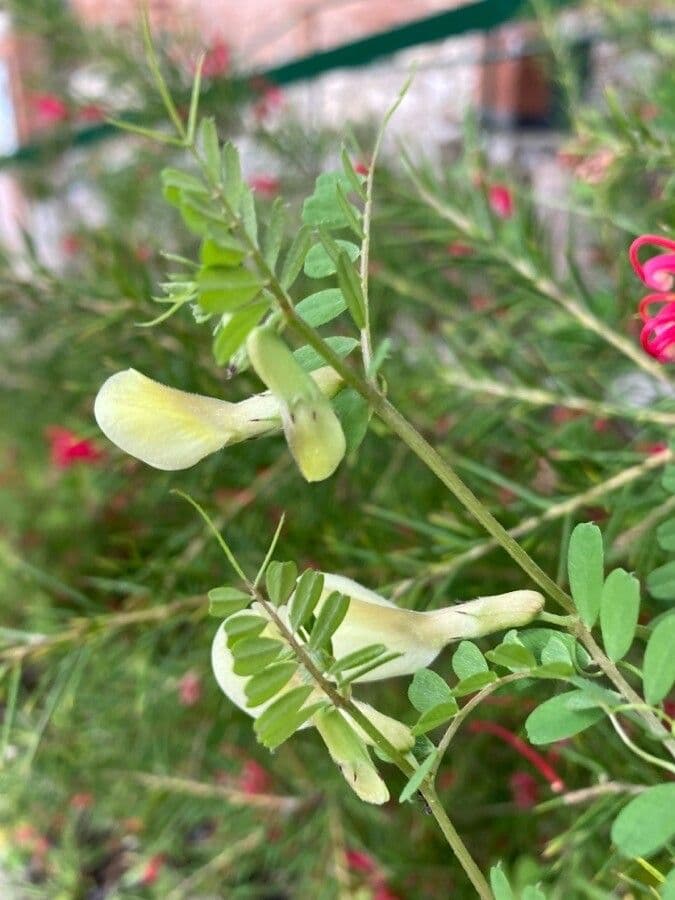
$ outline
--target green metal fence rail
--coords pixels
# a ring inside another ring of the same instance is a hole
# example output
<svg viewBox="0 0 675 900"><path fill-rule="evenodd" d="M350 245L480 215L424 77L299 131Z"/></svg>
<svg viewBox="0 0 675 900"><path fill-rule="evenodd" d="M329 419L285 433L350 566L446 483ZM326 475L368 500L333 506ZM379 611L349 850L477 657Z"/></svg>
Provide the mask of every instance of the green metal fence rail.
<svg viewBox="0 0 675 900"><path fill-rule="evenodd" d="M473 31L486 32L518 16L531 14L529 0L478 0L480 1L429 16L325 51L321 51L266 70L250 73L237 79L243 84L258 78L277 85L285 85L312 78L336 69L360 67L409 47L436 42ZM19 163L36 161L74 147L83 147L119 133L119 129L110 123L102 122L70 133L24 145L11 154L0 157L0 169ZM553 6L568 5L573 0L553 0ZM125 115L126 120L138 123L141 115Z"/></svg>

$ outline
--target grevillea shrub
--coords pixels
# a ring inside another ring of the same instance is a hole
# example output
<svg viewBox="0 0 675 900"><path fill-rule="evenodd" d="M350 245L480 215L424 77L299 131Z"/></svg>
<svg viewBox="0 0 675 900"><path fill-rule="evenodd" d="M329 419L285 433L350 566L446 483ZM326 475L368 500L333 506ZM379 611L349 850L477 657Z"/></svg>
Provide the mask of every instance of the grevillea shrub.
<svg viewBox="0 0 675 900"><path fill-rule="evenodd" d="M634 92L611 98L608 114L572 107L579 138L570 193L569 245L564 253L547 238L546 209L534 205L523 172L494 170L472 130L443 171L427 165L415 147L381 167L380 138L404 91L367 147L346 143L293 204L245 178L238 150L199 109L200 71L186 112L175 106L147 35L147 56L176 133L157 132L166 164L142 189L164 196L167 247L152 244L124 270L125 238L84 234L63 278L34 264L29 278L8 272L6 292L16 316L4 377L29 396L4 450L9 493L2 544L7 605L3 644L6 869L17 882L36 882L44 896L247 896L568 898L617 893L672 897L673 758L675 480L669 431L675 420L670 368L673 126L668 104L645 120ZM655 60L651 96L675 96L667 54ZM292 176L294 125L278 148Z"/></svg>

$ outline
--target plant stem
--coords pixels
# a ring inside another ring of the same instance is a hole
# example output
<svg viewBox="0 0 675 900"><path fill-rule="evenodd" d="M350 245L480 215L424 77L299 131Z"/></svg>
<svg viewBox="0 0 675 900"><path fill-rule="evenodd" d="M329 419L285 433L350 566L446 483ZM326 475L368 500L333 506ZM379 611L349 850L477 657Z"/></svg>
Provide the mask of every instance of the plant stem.
<svg viewBox="0 0 675 900"><path fill-rule="evenodd" d="M512 538L518 538L549 522L563 518L581 507L589 505L609 493L625 486L672 461L674 455L671 450L665 449L649 456L644 462L628 468L609 479L567 499L552 505L543 513L523 520L516 526L507 531ZM474 561L500 545L496 538L478 544L446 562L430 563L422 575L399 582L396 586L396 594L402 593L414 584L418 584L440 577L445 577L467 563ZM623 547L629 547L637 535L632 530L617 538L616 543ZM675 498L664 504L666 510L660 510L659 517L664 517L675 504ZM642 529L642 523L636 529Z"/></svg>
<svg viewBox="0 0 675 900"><path fill-rule="evenodd" d="M493 894L485 878L473 859L457 831L447 815L432 784L426 783L421 786L420 791L446 839L448 844L474 887L479 897L483 900L493 900Z"/></svg>
<svg viewBox="0 0 675 900"><path fill-rule="evenodd" d="M375 411L380 417L439 479L486 530L533 580L536 584L568 613L574 613L574 607L569 597L538 565L522 548L473 493L454 470L425 439L399 412L386 398L378 394L378 399L374 405Z"/></svg>
<svg viewBox="0 0 675 900"><path fill-rule="evenodd" d="M394 102L386 113L378 131L368 167L365 192L365 201L363 217L363 237L361 249L360 270L360 280L364 303L364 326L361 332L361 348L364 367L368 378L368 372L372 359L372 344L370 324L369 289L369 260L371 221L372 217L374 175L377 161L387 125L404 98L412 81L412 75L406 81Z"/></svg>
<svg viewBox="0 0 675 900"><path fill-rule="evenodd" d="M505 685L531 676L529 672L518 672L507 675L485 686L468 700L455 716L437 746L437 758L431 770L431 775L435 776L442 761L443 756L447 750L452 740L466 718L473 710L482 703L484 699Z"/></svg>
<svg viewBox="0 0 675 900"><path fill-rule="evenodd" d="M483 378L477 379L461 371L443 371L443 379L449 384L472 391L537 406L557 406L586 413L599 418L621 418L638 422L648 422L669 426L675 425L675 413L645 408L621 406L578 396L563 396L539 389L524 388Z"/></svg>
<svg viewBox="0 0 675 900"><path fill-rule="evenodd" d="M379 417L443 483L494 539L545 592L568 613L576 612L571 598L545 573L479 500L454 470L384 396L375 382L360 377L323 339L318 332L296 313L292 299L268 264L255 239L251 237L225 196L222 185L214 182L194 143L186 141L186 147L193 154L220 201L230 225L235 226L247 244L252 260L278 304L280 311L295 333L315 349L334 370L369 403ZM289 642L297 656L320 688L336 707L345 710L378 747L385 752L409 778L414 770L408 762L370 722L368 718L326 680L291 634ZM492 900L493 895L485 879L444 810L432 784L427 780L420 790L446 839L481 898ZM628 700L642 702L609 660L605 658L600 666ZM265 603L266 609L286 637L287 631L271 605ZM642 717L651 726L665 730L655 717L643 712ZM367 277L367 251L366 268L362 269L362 277ZM252 592L265 602L251 584ZM598 321L598 333L605 334ZM643 359L637 354L637 362Z"/></svg>
<svg viewBox="0 0 675 900"><path fill-rule="evenodd" d="M570 627L570 631L578 637L585 647L593 660L624 697L635 707L644 707L644 701L625 679L617 667L602 651L594 639L591 633L578 619L574 628ZM642 709L638 712L642 719L649 727L655 738L660 739L672 757L675 758L675 739L668 737L669 733L660 720L651 711Z"/></svg>

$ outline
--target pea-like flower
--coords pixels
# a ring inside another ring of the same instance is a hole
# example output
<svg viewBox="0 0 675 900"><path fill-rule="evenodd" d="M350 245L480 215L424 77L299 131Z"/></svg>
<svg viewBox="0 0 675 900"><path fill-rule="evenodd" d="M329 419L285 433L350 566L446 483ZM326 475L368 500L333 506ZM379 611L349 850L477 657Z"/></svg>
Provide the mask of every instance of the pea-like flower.
<svg viewBox="0 0 675 900"><path fill-rule="evenodd" d="M114 374L104 382L97 395L94 408L97 423L106 436L123 451L157 469L172 471L191 467L205 457L227 446L253 438L282 432L282 405L271 392L265 392L235 403L183 391L161 384L131 368ZM340 376L329 366L306 375L320 398L332 397L343 385Z"/></svg>
<svg viewBox="0 0 675 900"><path fill-rule="evenodd" d="M331 476L345 455L346 442L342 427L329 401L317 384L299 364L287 346L275 331L265 326L253 329L247 340L247 350L253 368L278 401L283 428L289 448L304 478L309 482L324 480Z"/></svg>
<svg viewBox="0 0 675 900"><path fill-rule="evenodd" d="M448 644L466 638L476 638L495 631L525 625L538 615L544 604L543 596L536 591L524 590L481 598L440 610L420 612L399 608L389 600L346 577L325 572L323 590L316 612L336 592L347 596L350 602L346 615L332 636L332 652L337 659L377 643L401 655L354 680L364 682L411 674L429 665ZM315 726L351 786L362 799L374 803L383 803L390 797L365 748L371 740L345 712L338 713L343 721L322 711L313 716L304 727ZM226 626L237 616L246 616L249 612L242 612L228 618L217 631L212 646L212 664L217 683L232 702L256 719L276 697L250 709L245 689L248 679L234 673L234 657L229 647ZM415 742L408 727L353 698L353 702L400 752L408 752ZM262 634L279 639L281 634L270 620ZM304 683L297 672L282 690L287 691ZM288 622L289 605L282 605L276 610L282 621ZM318 688L305 702L309 705L323 697ZM261 604L253 604L255 614L268 618Z"/></svg>

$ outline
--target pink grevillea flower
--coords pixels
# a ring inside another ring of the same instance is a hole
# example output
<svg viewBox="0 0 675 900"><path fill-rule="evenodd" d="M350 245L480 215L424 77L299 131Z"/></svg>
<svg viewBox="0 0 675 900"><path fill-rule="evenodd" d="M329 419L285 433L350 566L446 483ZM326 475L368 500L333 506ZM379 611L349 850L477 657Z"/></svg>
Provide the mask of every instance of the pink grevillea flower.
<svg viewBox="0 0 675 900"><path fill-rule="evenodd" d="M460 241L454 241L446 247L448 254L454 257L463 257L473 255L473 248L469 245Z"/></svg>
<svg viewBox="0 0 675 900"><path fill-rule="evenodd" d="M666 292L671 290L675 282L675 241L658 235L644 234L632 242L629 252L630 262L637 276L652 290L660 292ZM639 251L644 246L652 246L665 248L668 252L655 255L642 264L639 259Z"/></svg>
<svg viewBox="0 0 675 900"><path fill-rule="evenodd" d="M101 106L92 103L84 106L77 110L77 119L84 122L99 122L105 118L105 112Z"/></svg>
<svg viewBox="0 0 675 900"><path fill-rule="evenodd" d="M351 849L345 850L345 858L347 865L350 870L367 874L372 874L378 871L379 867L374 858L365 852Z"/></svg>
<svg viewBox="0 0 675 900"><path fill-rule="evenodd" d="M279 193L280 185L280 181L277 177L268 175L258 175L250 178L248 183L252 190L263 196L270 197L274 197Z"/></svg>
<svg viewBox="0 0 675 900"><path fill-rule="evenodd" d="M563 780L552 766L545 758L512 732L497 723L484 720L479 720L470 724L469 730L475 733L487 733L499 738L509 745L520 755L531 763L547 781L552 791L559 794L564 788Z"/></svg>
<svg viewBox="0 0 675 900"><path fill-rule="evenodd" d="M508 187L502 184L495 184L489 187L488 194L489 203L492 210L499 218L508 219L513 216L515 207L512 193Z"/></svg>
<svg viewBox="0 0 675 900"><path fill-rule="evenodd" d="M151 886L156 882L163 867L166 859L164 854L156 854L150 858L142 870L139 881L142 886Z"/></svg>
<svg viewBox="0 0 675 900"><path fill-rule="evenodd" d="M263 78L256 78L251 81L251 86L253 90L259 93L259 98L255 103L253 107L253 112L254 116L258 122L264 122L271 114L280 109L284 102L284 95L281 89L277 86L267 81Z"/></svg>
<svg viewBox="0 0 675 900"><path fill-rule="evenodd" d="M82 248L82 240L76 235L71 233L64 235L61 241L61 248L64 254L69 257L75 256Z"/></svg>
<svg viewBox="0 0 675 900"><path fill-rule="evenodd" d="M237 786L245 794L252 795L268 793L272 787L272 783L270 775L266 769L254 760L247 760L244 764L237 780Z"/></svg>
<svg viewBox="0 0 675 900"><path fill-rule="evenodd" d="M52 426L46 429L46 435L50 445L50 456L52 464L57 468L66 469L77 463L90 464L98 463L104 454L90 441L79 437L72 432L59 426Z"/></svg>
<svg viewBox="0 0 675 900"><path fill-rule="evenodd" d="M385 881L375 882L373 886L372 900L400 900L399 895L394 893Z"/></svg>
<svg viewBox="0 0 675 900"><path fill-rule="evenodd" d="M193 706L201 700L202 690L202 684L200 675L192 670L188 670L181 678L178 683L178 692L181 705L189 707Z"/></svg>
<svg viewBox="0 0 675 900"><path fill-rule="evenodd" d="M90 808L94 802L93 794L86 792L81 793L77 793L72 796L70 800L70 807L78 811L83 811Z"/></svg>
<svg viewBox="0 0 675 900"><path fill-rule="evenodd" d="M59 123L65 121L69 116L69 110L67 105L61 98L54 94L48 93L35 95L33 98L33 104L38 120L41 125L50 125Z"/></svg>
<svg viewBox="0 0 675 900"><path fill-rule="evenodd" d="M675 294L669 293L646 295L639 304L639 314L644 324L640 336L641 345L645 351L662 363L675 362ZM651 312L650 307L659 304L660 308L656 313Z"/></svg>
<svg viewBox="0 0 675 900"><path fill-rule="evenodd" d="M536 805L539 800L539 784L536 779L531 773L523 771L516 771L511 776L509 780L509 785L515 805L520 809L528 809Z"/></svg>
<svg viewBox="0 0 675 900"><path fill-rule="evenodd" d="M209 78L220 77L229 71L231 63L231 53L230 48L222 39L217 38L208 49L205 55L202 67L202 75Z"/></svg>

